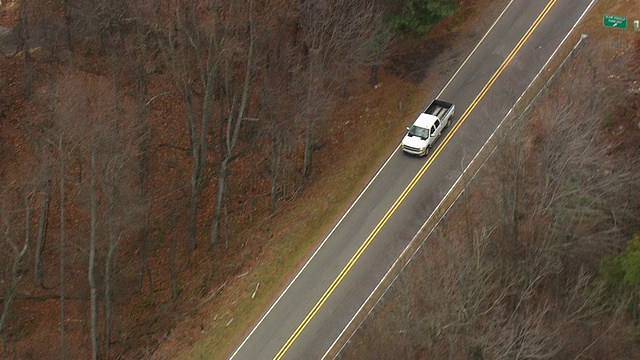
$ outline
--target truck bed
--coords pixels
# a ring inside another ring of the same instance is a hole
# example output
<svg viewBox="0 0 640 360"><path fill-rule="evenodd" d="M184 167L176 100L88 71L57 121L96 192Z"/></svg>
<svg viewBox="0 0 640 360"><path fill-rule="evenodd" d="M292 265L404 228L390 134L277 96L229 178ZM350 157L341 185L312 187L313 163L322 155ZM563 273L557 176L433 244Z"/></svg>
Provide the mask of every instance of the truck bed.
<svg viewBox="0 0 640 360"><path fill-rule="evenodd" d="M438 100L434 100L430 105L423 113L435 116L436 116L441 119L446 114L448 110L452 108L453 104L444 101Z"/></svg>

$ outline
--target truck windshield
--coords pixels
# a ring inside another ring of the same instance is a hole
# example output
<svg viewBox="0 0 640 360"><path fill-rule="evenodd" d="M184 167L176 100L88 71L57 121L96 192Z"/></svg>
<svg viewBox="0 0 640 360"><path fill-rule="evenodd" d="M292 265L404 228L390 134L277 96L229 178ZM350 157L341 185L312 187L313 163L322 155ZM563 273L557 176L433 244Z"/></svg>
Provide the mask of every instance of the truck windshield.
<svg viewBox="0 0 640 360"><path fill-rule="evenodd" d="M429 129L424 128L413 125L410 129L409 134L413 136L418 136L422 138L426 138L429 137Z"/></svg>

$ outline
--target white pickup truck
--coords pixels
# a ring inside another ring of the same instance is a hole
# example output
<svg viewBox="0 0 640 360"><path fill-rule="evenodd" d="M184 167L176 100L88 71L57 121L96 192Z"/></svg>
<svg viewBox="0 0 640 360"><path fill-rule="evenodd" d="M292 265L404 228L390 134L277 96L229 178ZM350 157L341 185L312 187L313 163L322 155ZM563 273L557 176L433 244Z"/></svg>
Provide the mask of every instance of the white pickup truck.
<svg viewBox="0 0 640 360"><path fill-rule="evenodd" d="M450 103L436 99L430 104L424 112L420 114L411 127L406 128L408 132L403 139L401 145L404 152L411 154L422 156L428 154L429 150L441 134L444 128L448 126L453 117L455 109L454 105Z"/></svg>

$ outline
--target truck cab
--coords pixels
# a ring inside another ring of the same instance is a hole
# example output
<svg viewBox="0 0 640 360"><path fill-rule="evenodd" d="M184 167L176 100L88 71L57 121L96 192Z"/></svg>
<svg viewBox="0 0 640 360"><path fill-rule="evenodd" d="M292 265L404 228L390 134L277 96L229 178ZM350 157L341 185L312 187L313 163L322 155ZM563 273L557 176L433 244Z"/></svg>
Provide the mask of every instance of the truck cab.
<svg viewBox="0 0 640 360"><path fill-rule="evenodd" d="M443 127L440 119L434 116L425 114L421 114L411 127L407 128L407 133L402 142L403 151L416 155L423 156L427 154L429 149L442 132Z"/></svg>

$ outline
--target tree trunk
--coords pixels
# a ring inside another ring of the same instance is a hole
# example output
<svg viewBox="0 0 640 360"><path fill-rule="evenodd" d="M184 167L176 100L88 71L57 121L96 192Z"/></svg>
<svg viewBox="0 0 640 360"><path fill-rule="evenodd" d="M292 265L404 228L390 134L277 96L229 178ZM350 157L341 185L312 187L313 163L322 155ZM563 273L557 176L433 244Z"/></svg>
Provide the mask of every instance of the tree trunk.
<svg viewBox="0 0 640 360"><path fill-rule="evenodd" d="M0 334L2 334L5 324L7 320L10 307L15 295L16 290L20 277L18 273L18 266L28 247L30 238L30 228L31 214L30 216L31 206L28 197L25 197L25 236L22 249L19 248L17 243L9 238L4 239L8 242L13 252L14 259L11 272L11 283L7 294L3 302L3 311L0 317ZM13 236L7 234L8 237ZM8 234L8 231L4 232Z"/></svg>
<svg viewBox="0 0 640 360"><path fill-rule="evenodd" d="M225 157L221 162L219 171L218 176L216 198L210 232L210 244L212 247L216 243L219 238L219 234L220 222L225 191L227 174L228 170L229 158Z"/></svg>
<svg viewBox="0 0 640 360"><path fill-rule="evenodd" d="M41 195L38 222L38 228L36 242L34 272L35 282L37 286L44 288L42 276L42 252L46 236L47 218L49 206L49 197L50 187L49 183L50 181L47 173ZM46 156L42 159L46 162Z"/></svg>
<svg viewBox="0 0 640 360"><path fill-rule="evenodd" d="M105 358L109 359L109 351L111 331L111 270L112 260L114 253L119 241L119 237L116 236L114 225L115 193L115 187L114 182L116 181L115 176L112 176L110 180L109 202L107 215L109 244L105 261L104 280L104 354Z"/></svg>
<svg viewBox="0 0 640 360"><path fill-rule="evenodd" d="M272 138L271 155L271 207L271 214L275 214L278 198L278 185L280 170L279 168L280 162L281 145L277 135Z"/></svg>
<svg viewBox="0 0 640 360"><path fill-rule="evenodd" d="M307 124L305 128L305 134L304 153L302 173L303 178L307 178L311 175L312 157L312 137L311 120L312 119L308 118L305 120Z"/></svg>
<svg viewBox="0 0 640 360"><path fill-rule="evenodd" d="M113 255L115 248L115 244L110 244L108 251L107 257L105 261L105 273L104 304L104 355L108 360L109 356L109 350L111 330L111 286L110 288L111 280L111 263Z"/></svg>
<svg viewBox="0 0 640 360"><path fill-rule="evenodd" d="M61 359L66 359L65 338L65 157L62 142L62 137L61 135L58 146L60 155L60 235L60 311L61 315L60 322L60 353Z"/></svg>
<svg viewBox="0 0 640 360"><path fill-rule="evenodd" d="M23 91L26 98L30 97L32 90L33 73L31 68L30 47L30 42L29 27L28 16L27 1L23 0L20 3L20 15L22 48L24 56L23 59Z"/></svg>
<svg viewBox="0 0 640 360"><path fill-rule="evenodd" d="M199 198L199 187L197 183L199 182L198 175L195 173L199 171L196 168L196 163L192 169L191 188L191 194L189 206L189 250L194 251L197 246L197 217Z"/></svg>
<svg viewBox="0 0 640 360"><path fill-rule="evenodd" d="M189 218L187 226L189 241L188 247L192 252L197 246L197 220L199 200L205 181L208 151L207 135L215 96L214 89L214 83L217 73L217 61L213 60L212 49L218 45L214 26L211 34L200 33L198 28L191 23L197 17L195 6L186 6L178 11L171 28L167 30L167 46L163 48L168 65L177 70L174 80L175 84L187 107L187 125L190 154L192 163L190 185L191 192L189 200ZM193 97L193 87L194 83L204 88L204 95L198 107L201 111L197 112ZM202 38L208 36L208 49L203 52L202 44L193 40ZM196 79L191 78L195 67ZM186 14L178 14L184 9Z"/></svg>
<svg viewBox="0 0 640 360"><path fill-rule="evenodd" d="M144 105L143 109L138 117L140 124L140 139L139 152L140 156L139 167L139 181L140 199L144 204L146 201L146 181L148 170L149 134L149 127L147 115L148 115L146 105ZM145 273L148 281L149 293L149 303L154 306L153 286L151 270L148 261L149 214L147 211L144 216L144 223L140 235L141 257L140 277L138 287L138 292L142 293L142 286L144 281ZM138 100L142 101L141 94L147 92L145 84L143 91L139 91L139 83L146 84L146 80L144 77L144 71L141 64L139 67L141 75L137 78L145 80L136 82L136 94Z"/></svg>
<svg viewBox="0 0 640 360"><path fill-rule="evenodd" d="M138 292L142 293L142 286L146 274L149 290L149 301L152 306L155 305L154 301L153 284L152 275L150 267L148 261L148 233L146 225L142 231L141 238L141 261L140 276L138 286Z"/></svg>
<svg viewBox="0 0 640 360"><path fill-rule="evenodd" d="M317 122L317 114L313 113L307 120L307 125L305 131L305 138L304 155L302 176L306 179L311 175L312 169L312 163L314 147L314 137L315 129Z"/></svg>
<svg viewBox="0 0 640 360"><path fill-rule="evenodd" d="M253 1L250 1L248 14L249 40L245 75L239 105L237 112L234 111L233 100L230 101L231 103L227 118L226 136L224 140L224 151L218 174L218 184L216 198L216 202L212 219L210 235L210 245L213 246L219 238L219 228L223 202L227 185L228 168L233 158L234 150L239 136L242 123L244 119L249 99L249 92L251 80L253 63L254 31L254 27L252 15L253 7ZM225 90L230 99L233 99L232 92L228 85L229 81L227 80Z"/></svg>
<svg viewBox="0 0 640 360"><path fill-rule="evenodd" d="M89 261L88 268L88 281L90 289L90 318L91 326L90 331L92 351L92 359L97 360L98 356L98 334L97 330L98 322L97 293L96 283L94 274L95 266L96 247L97 227L97 201L96 194L97 190L96 181L96 153L95 144L92 144L91 163L90 192L90 213L91 211L90 228Z"/></svg>
<svg viewBox="0 0 640 360"><path fill-rule="evenodd" d="M66 30L66 39L67 47L70 53L73 54L72 32L71 29L71 17L69 7L69 0L64 0L63 9L63 13Z"/></svg>
<svg viewBox="0 0 640 360"><path fill-rule="evenodd" d="M380 64L376 63L371 66L371 71L369 80L369 84L372 86L374 86L378 84L378 75L379 65Z"/></svg>
<svg viewBox="0 0 640 360"><path fill-rule="evenodd" d="M308 81L306 105L305 131L304 152L302 174L303 178L308 178L311 174L313 150L315 119L316 111L312 110L312 103L316 94L316 75L315 73L318 61L319 51L318 49L309 49L309 77Z"/></svg>
<svg viewBox="0 0 640 360"><path fill-rule="evenodd" d="M197 246L197 216L200 196L205 182L205 169L207 161L207 144L206 133L208 128L213 96L213 79L210 78L202 85L207 89L202 106L203 110L200 119L200 128L198 129L194 107L190 92L190 83L188 79L183 78L184 89L183 91L188 107L188 126L190 142L190 148L192 160L191 179L191 192L189 204L189 248L192 252Z"/></svg>
<svg viewBox="0 0 640 360"><path fill-rule="evenodd" d="M349 73L350 75L352 63L351 65L351 59L348 59L344 70L343 79L343 83L341 92L341 96L342 98L346 98L348 93Z"/></svg>
<svg viewBox="0 0 640 360"><path fill-rule="evenodd" d="M177 250L176 241L176 237L171 235L171 251L170 251L168 264L170 268L170 272L172 295L172 301L173 309L175 310L177 306L178 296L179 298L178 281L176 265L176 254Z"/></svg>

